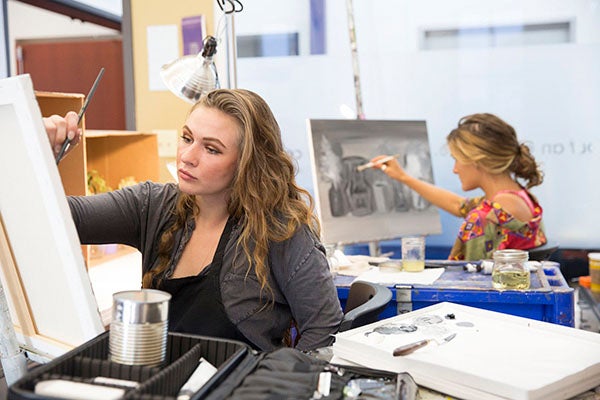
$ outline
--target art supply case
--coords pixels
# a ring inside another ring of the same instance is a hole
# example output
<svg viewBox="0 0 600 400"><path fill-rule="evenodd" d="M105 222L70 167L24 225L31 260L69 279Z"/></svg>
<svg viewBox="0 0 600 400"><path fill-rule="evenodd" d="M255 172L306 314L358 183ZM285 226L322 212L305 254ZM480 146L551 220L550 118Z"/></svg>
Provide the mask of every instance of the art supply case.
<svg viewBox="0 0 600 400"><path fill-rule="evenodd" d="M168 333L166 360L161 366L128 366L109 361L109 332L106 332L46 364L35 367L26 375L9 387L7 400L36 400L48 398L34 392L36 383L46 380L59 379L68 381L90 383L96 376L139 382L138 387L126 389L123 399L154 400L176 400L180 389L195 370L201 357L219 369L203 387L192 396L191 400L208 399L286 399L299 398L342 399L344 390L357 390L356 385L362 385L364 390L377 390L379 395L391 394L383 398L411 400L416 398L417 386L410 375L393 373L360 367L342 367L331 364L321 358L289 348L285 348L270 352L256 352L243 342L202 336L185 335L174 333ZM319 388L324 391L329 386L329 395L319 394ZM351 382L351 389L344 388Z"/></svg>

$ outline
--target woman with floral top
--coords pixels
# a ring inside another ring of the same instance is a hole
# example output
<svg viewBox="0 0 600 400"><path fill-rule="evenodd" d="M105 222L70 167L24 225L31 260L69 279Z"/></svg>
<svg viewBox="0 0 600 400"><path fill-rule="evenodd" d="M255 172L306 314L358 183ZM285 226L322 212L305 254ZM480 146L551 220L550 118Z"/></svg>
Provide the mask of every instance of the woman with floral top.
<svg viewBox="0 0 600 400"><path fill-rule="evenodd" d="M464 219L449 258L457 260L478 260L492 257L492 253L498 249L530 249L546 243L542 219L542 208L529 189L542 183L543 176L527 145L518 141L514 128L493 114L482 113L463 117L446 138L450 152L455 161L453 172L458 175L464 191L480 189L485 193L482 197L466 198L408 175L395 158L385 162L380 162L386 155L373 157L374 168L378 168L391 177L406 185L433 204L454 215Z"/></svg>

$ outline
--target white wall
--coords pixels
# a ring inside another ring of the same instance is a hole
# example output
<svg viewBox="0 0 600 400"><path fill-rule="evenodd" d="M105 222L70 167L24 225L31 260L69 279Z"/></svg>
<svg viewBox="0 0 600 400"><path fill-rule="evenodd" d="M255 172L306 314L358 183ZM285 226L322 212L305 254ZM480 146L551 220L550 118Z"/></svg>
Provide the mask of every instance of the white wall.
<svg viewBox="0 0 600 400"><path fill-rule="evenodd" d="M238 59L238 87L243 87L255 91L265 98L272 108L280 124L286 145L298 160L300 171L298 181L301 185L313 189L305 123L307 118L342 118L338 107L343 104L354 106L354 92L346 16L344 2L339 0L326 0L327 30L326 45L327 55L287 57L249 58ZM250 17L243 12L236 16L236 28L238 34L245 34L242 28L250 24L245 19ZM272 7L269 12L277 14L284 11L279 7ZM299 29L307 35L309 30ZM294 1L308 3L308 0Z"/></svg>
<svg viewBox="0 0 600 400"><path fill-rule="evenodd" d="M547 232L564 247L600 248L599 234L600 216L595 207L600 201L600 191L595 171L600 169L598 133L600 129L600 17L600 0L376 0L353 0L360 62L364 112L368 118L410 119L423 118L427 120L433 154L434 174L437 183L451 190L460 191L459 179L451 173L452 162L445 149L445 136L462 115L483 111L496 113L514 126L521 138L532 143L535 155L543 165L547 178L542 186L534 189L544 207ZM311 56L237 59L237 86L257 91L270 103L281 126L286 146L298 160L300 184L312 190L312 175L305 124L306 118L342 118L338 107L343 104L355 108L355 101L345 0L326 0L327 55ZM557 22L571 20L575 28L575 43L524 47L426 51L419 51L419 32L424 28L434 28ZM285 5L264 0L244 1L245 10L234 17L237 34L273 33L278 30L298 29L303 41L307 35L308 0L286 0ZM17 38L101 35L113 35L114 31L62 17L10 0L8 4L11 43ZM452 243L459 221L441 212L444 234L428 238L428 244L448 245Z"/></svg>
<svg viewBox="0 0 600 400"><path fill-rule="evenodd" d="M310 37L309 0L287 0L284 2L275 2L272 0L253 0L244 2L244 10L240 13L236 15L236 30L238 34L250 35L286 33L298 32L300 41L299 46L300 54L306 55L310 53Z"/></svg>
<svg viewBox="0 0 600 400"><path fill-rule="evenodd" d="M600 248L600 213L595 210L600 201L600 187L595 172L600 169L600 143L597 136L600 124L600 2L596 0L423 0L417 1L379 0L375 3L367 0L353 0L365 115L371 119L427 119L436 181L442 187L461 192L459 180L452 172L452 161L445 148L445 137L461 116L477 112L493 112L514 126L522 140L531 142L536 157L541 163L546 175L545 183L532 191L541 199L548 235L565 247ZM238 60L238 86L256 90L271 104L282 127L286 144L297 157L300 168L299 183L312 189L311 169L304 125L305 118L342 118L337 107L344 103L355 107L350 52L344 0L327 0L327 55ZM428 51L419 50L419 33L422 29L475 26L545 23L573 20L575 28L575 43L518 47ZM460 221L442 212L443 235L428 238L428 244L449 246L453 241ZM246 18L242 12L236 19Z"/></svg>

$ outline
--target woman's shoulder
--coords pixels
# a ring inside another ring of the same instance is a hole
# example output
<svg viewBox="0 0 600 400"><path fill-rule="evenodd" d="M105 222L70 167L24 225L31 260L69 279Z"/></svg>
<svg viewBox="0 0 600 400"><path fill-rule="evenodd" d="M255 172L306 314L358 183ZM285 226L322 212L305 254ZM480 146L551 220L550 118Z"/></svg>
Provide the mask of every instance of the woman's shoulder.
<svg viewBox="0 0 600 400"><path fill-rule="evenodd" d="M271 248L283 247L287 248L292 247L320 247L321 243L319 239L312 230L307 224L300 224L297 228L288 238L280 242L276 241L271 242Z"/></svg>
<svg viewBox="0 0 600 400"><path fill-rule="evenodd" d="M497 193L493 199L493 203L497 205L500 208L516 218L523 221L527 221L538 215L538 209L541 210L534 197L533 198L525 188L520 190L504 190Z"/></svg>
<svg viewBox="0 0 600 400"><path fill-rule="evenodd" d="M461 205L459 209L459 213L464 217L473 212L478 210L482 205L485 205L485 196L478 196L474 197L465 198Z"/></svg>
<svg viewBox="0 0 600 400"><path fill-rule="evenodd" d="M147 181L141 182L136 185L139 186L145 187L152 191L157 192L174 192L178 191L178 189L177 184L173 183L161 183L148 180Z"/></svg>
<svg viewBox="0 0 600 400"><path fill-rule="evenodd" d="M179 190L175 184L167 183L158 183L151 181L144 181L134 185L128 186L114 192L114 198L121 202L124 202L132 206L139 207L141 212L162 212L175 202Z"/></svg>
<svg viewBox="0 0 600 400"><path fill-rule="evenodd" d="M320 257L325 254L325 248L308 225L302 223L288 239L280 242L271 242L269 252L271 257L281 260L292 265L304 264L309 259L316 254Z"/></svg>
<svg viewBox="0 0 600 400"><path fill-rule="evenodd" d="M178 191L177 185L172 183L159 183L151 181L146 181L130 186L124 188L124 190L129 191L137 196L141 196L153 198L162 197L170 197L176 195Z"/></svg>

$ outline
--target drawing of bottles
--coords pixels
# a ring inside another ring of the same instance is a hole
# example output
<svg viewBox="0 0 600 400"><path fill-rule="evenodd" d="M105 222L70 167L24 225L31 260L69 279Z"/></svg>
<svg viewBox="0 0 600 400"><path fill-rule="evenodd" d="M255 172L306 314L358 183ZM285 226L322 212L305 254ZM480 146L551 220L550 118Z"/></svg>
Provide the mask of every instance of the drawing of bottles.
<svg viewBox="0 0 600 400"><path fill-rule="evenodd" d="M379 176L375 179L373 183L373 187L375 206L376 212L386 213L392 211L394 207L394 189L391 184L389 178L385 177L383 172L379 171L372 171Z"/></svg>
<svg viewBox="0 0 600 400"><path fill-rule="evenodd" d="M343 216L349 213L351 208L344 184L334 182L329 189L328 194L329 200L330 210L332 217L338 217Z"/></svg>
<svg viewBox="0 0 600 400"><path fill-rule="evenodd" d="M394 180L393 186L394 202L394 210L398 212L404 212L409 211L410 207L409 201L406 194L404 190L404 185Z"/></svg>
<svg viewBox="0 0 600 400"><path fill-rule="evenodd" d="M332 217L338 217L346 215L350 212L350 206L346 191L347 181L345 177L345 173L342 161L343 150L340 142L329 140L326 136L322 136L318 154L319 170L322 180L330 184L327 194L329 202L329 207Z"/></svg>
<svg viewBox="0 0 600 400"><path fill-rule="evenodd" d="M357 171L356 167L367 162L365 158L357 156L350 156L343 159L345 175L349 180L347 191L351 208L351 213L356 216L363 216L371 214L374 212L374 201L373 188L367 178L368 174Z"/></svg>

